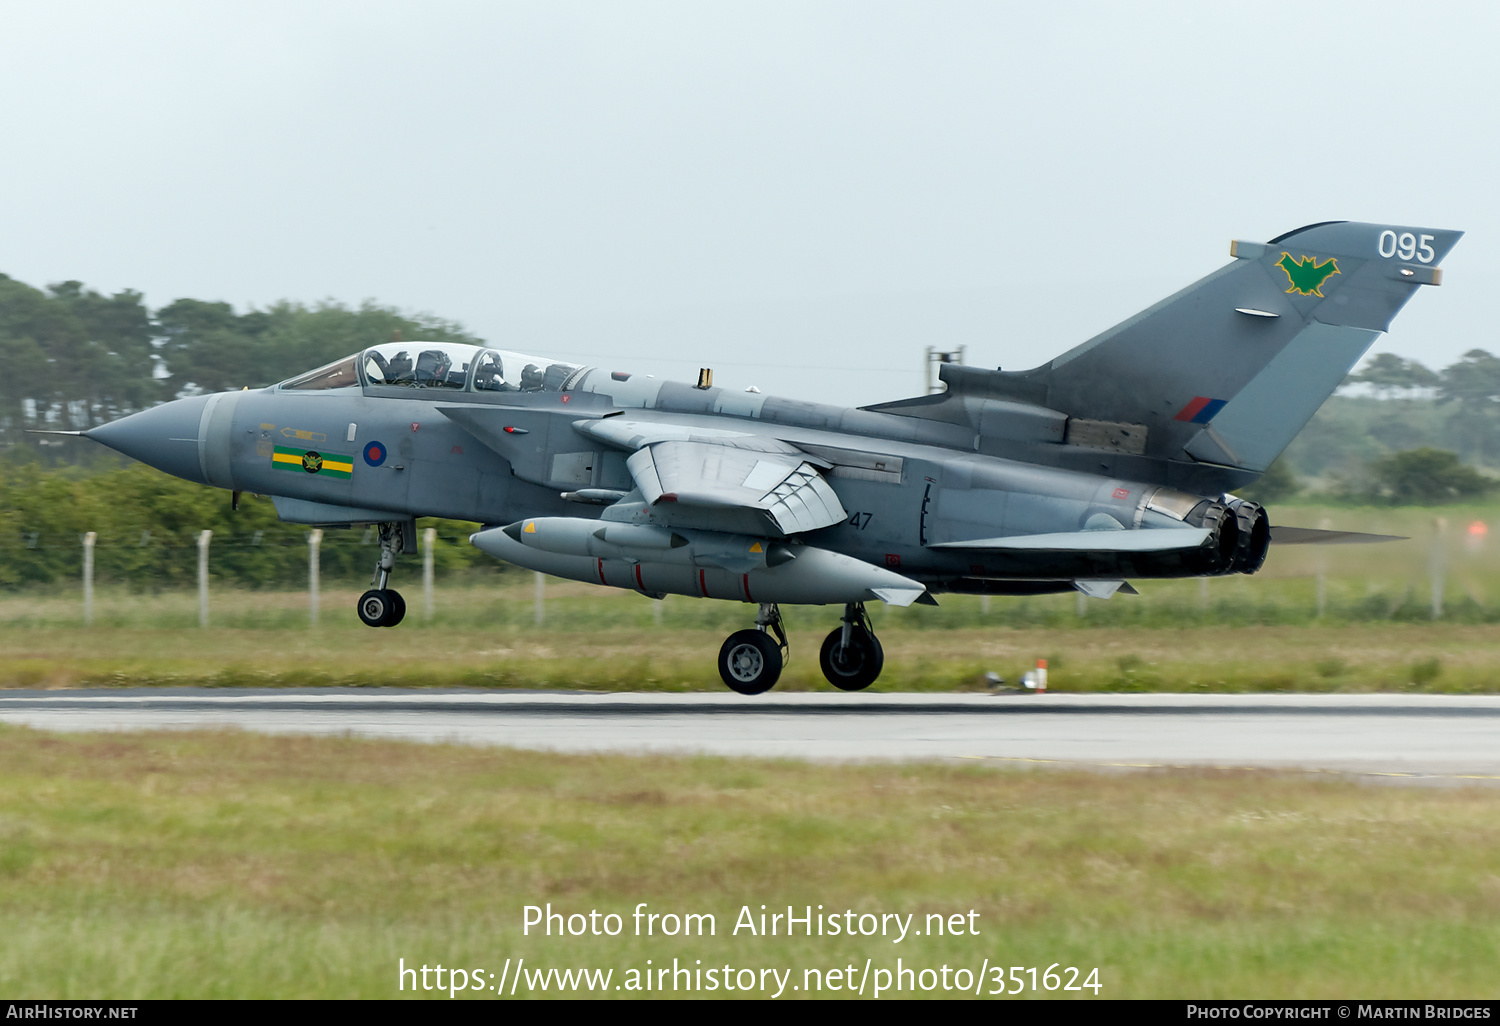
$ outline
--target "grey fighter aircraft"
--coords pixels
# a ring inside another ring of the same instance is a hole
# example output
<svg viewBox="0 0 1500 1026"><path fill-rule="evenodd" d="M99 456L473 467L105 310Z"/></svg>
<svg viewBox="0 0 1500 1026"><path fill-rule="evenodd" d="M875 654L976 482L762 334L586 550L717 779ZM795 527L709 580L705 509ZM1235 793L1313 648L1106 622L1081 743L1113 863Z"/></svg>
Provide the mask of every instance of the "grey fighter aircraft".
<svg viewBox="0 0 1500 1026"><path fill-rule="evenodd" d="M1462 233L1375 223L1325 222L1260 243L1234 242L1229 265L1036 369L1014 372L946 364L943 393L853 409L715 388L706 370L695 385L474 346L416 342L384 343L268 388L185 397L85 432L88 437L177 476L224 489L270 495L283 521L326 526L378 524L381 550L371 589L358 600L358 616L371 627L395 626L405 606L388 582L397 556L414 550L414 517L437 516L480 523L471 543L502 560L548 574L661 597L671 594L745 602L758 609L754 626L730 635L719 652L718 669L728 687L750 695L773 687L788 655L780 604L841 605L841 622L821 645L821 669L835 687L857 691L878 678L884 657L864 608L872 599L903 606L946 592L1021 595L1072 590L1107 598L1129 579L1254 573L1273 543L1315 540L1317 532L1271 529L1264 508L1232 495L1268 468L1420 286L1440 284L1439 264Z"/></svg>

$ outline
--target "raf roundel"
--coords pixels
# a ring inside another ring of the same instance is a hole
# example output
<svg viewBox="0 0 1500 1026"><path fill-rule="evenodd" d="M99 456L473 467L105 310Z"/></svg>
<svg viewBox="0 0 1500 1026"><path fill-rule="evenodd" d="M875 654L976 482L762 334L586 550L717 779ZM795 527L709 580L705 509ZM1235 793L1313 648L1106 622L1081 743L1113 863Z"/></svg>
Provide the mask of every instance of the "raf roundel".
<svg viewBox="0 0 1500 1026"><path fill-rule="evenodd" d="M386 447L378 441L372 441L366 445L363 451L363 459L370 467L380 467L384 462L387 455Z"/></svg>

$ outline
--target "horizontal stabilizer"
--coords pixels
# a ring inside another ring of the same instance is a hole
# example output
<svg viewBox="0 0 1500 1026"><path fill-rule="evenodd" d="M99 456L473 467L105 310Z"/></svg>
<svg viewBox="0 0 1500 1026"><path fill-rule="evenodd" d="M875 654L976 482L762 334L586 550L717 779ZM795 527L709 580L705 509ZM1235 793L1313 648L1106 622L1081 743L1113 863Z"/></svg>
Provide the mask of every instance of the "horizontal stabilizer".
<svg viewBox="0 0 1500 1026"><path fill-rule="evenodd" d="M1107 552L1156 552L1198 548L1211 534L1210 529L1184 527L1137 530L1063 532L939 543L929 547L940 549L1028 550Z"/></svg>
<svg viewBox="0 0 1500 1026"><path fill-rule="evenodd" d="M1329 530L1281 526L1271 526L1271 540L1273 544L1283 545L1306 544L1360 544L1407 540L1406 536L1383 535L1350 531Z"/></svg>

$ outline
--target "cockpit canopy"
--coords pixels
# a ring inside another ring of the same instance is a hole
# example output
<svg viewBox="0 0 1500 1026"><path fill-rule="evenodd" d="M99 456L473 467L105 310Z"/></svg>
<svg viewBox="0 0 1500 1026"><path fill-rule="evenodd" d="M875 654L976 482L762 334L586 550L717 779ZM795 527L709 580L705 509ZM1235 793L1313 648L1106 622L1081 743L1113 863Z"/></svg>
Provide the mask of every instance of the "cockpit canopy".
<svg viewBox="0 0 1500 1026"><path fill-rule="evenodd" d="M421 342L393 342L370 348L282 383L279 388L293 390L322 390L371 386L383 386L487 392L519 392L560 391L573 388L587 368L527 355L457 343Z"/></svg>

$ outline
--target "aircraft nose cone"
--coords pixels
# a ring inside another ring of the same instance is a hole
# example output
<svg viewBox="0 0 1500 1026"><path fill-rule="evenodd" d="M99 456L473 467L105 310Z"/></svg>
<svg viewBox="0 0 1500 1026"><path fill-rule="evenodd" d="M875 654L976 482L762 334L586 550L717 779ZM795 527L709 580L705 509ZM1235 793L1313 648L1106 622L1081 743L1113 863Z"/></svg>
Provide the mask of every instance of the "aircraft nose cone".
<svg viewBox="0 0 1500 1026"><path fill-rule="evenodd" d="M198 483L207 483L200 458L200 428L204 409L212 395L201 395L172 401L91 429L86 436L126 455L170 474Z"/></svg>

